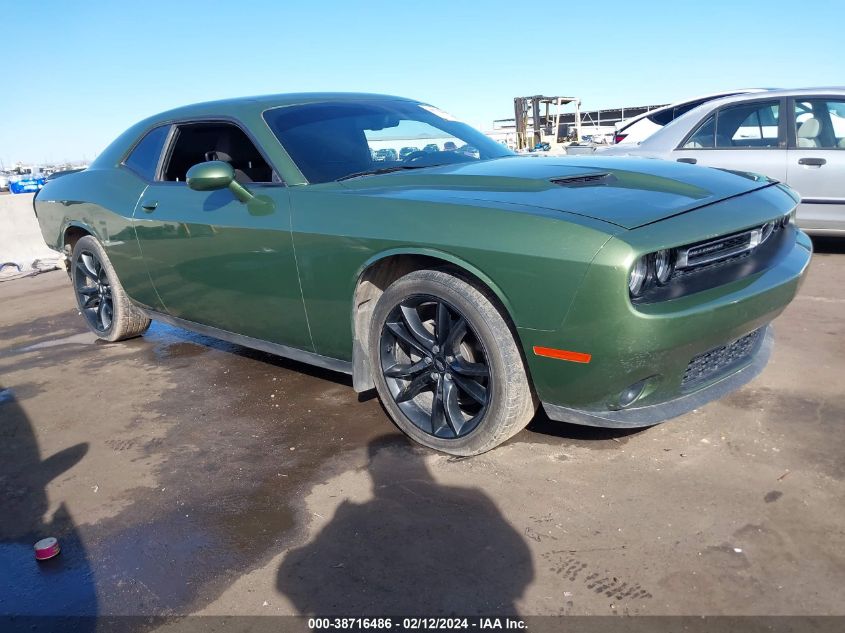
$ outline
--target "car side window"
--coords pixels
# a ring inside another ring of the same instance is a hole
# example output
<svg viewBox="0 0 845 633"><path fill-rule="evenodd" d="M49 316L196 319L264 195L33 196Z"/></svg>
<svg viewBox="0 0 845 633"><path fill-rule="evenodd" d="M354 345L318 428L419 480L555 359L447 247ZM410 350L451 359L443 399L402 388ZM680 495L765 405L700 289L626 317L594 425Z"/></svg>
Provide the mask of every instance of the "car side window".
<svg viewBox="0 0 845 633"><path fill-rule="evenodd" d="M715 115L713 113L701 123L694 133L689 137L682 147L684 149L711 149L715 147Z"/></svg>
<svg viewBox="0 0 845 633"><path fill-rule="evenodd" d="M845 100L815 99L800 100L796 99L794 110L795 116L795 125L796 145L800 148L845 149Z"/></svg>
<svg viewBox="0 0 845 633"><path fill-rule="evenodd" d="M777 148L779 144L779 101L761 102L724 107L717 112L715 141L717 149L751 148Z"/></svg>
<svg viewBox="0 0 845 633"><path fill-rule="evenodd" d="M179 124L161 177L163 181L184 182L188 170L195 165L203 162L215 160L229 163L233 167L236 181L242 184L255 183L276 183L280 181L255 145L241 128L231 123L215 122Z"/></svg>
<svg viewBox="0 0 845 633"><path fill-rule="evenodd" d="M146 180L154 180L162 150L168 134L170 126L164 125L155 128L147 133L137 144L124 161L124 165Z"/></svg>

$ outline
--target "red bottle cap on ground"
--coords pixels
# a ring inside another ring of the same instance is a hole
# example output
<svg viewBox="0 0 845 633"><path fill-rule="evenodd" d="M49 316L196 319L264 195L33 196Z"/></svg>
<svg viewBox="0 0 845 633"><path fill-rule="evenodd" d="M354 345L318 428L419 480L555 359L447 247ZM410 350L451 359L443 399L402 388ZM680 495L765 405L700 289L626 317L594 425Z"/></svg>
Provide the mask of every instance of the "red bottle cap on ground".
<svg viewBox="0 0 845 633"><path fill-rule="evenodd" d="M54 557L59 554L60 548L57 539L52 537L48 537L39 541L34 545L35 553L35 558L38 560L46 560Z"/></svg>

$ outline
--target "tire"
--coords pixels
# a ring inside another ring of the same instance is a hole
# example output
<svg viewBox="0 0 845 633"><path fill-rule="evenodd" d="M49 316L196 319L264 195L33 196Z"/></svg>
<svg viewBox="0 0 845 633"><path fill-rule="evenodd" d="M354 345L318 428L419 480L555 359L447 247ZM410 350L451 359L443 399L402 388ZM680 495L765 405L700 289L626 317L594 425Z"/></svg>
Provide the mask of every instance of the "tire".
<svg viewBox="0 0 845 633"><path fill-rule="evenodd" d="M487 295L462 279L442 270L419 270L403 276L388 287L376 303L370 325L368 352L375 384L383 405L397 426L412 439L427 447L453 455L470 456L488 451L522 430L534 416L536 405L522 357L512 332L501 313Z"/></svg>
<svg viewBox="0 0 845 633"><path fill-rule="evenodd" d="M71 253L70 273L78 308L90 330L101 339L112 342L133 338L143 334L150 325L150 319L130 302L101 244L93 236L84 236L77 241Z"/></svg>

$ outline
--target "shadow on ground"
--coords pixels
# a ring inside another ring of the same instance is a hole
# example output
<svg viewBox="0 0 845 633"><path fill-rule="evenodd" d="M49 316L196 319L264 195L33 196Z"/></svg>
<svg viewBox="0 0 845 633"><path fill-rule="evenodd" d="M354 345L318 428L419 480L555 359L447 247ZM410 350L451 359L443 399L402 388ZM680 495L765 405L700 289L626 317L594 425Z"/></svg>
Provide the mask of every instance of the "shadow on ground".
<svg viewBox="0 0 845 633"><path fill-rule="evenodd" d="M812 239L814 251L821 254L840 254L845 253L845 238L831 237L822 237L814 236Z"/></svg>
<svg viewBox="0 0 845 633"><path fill-rule="evenodd" d="M71 446L45 459L41 458L34 429L12 390L0 387L0 497L3 501L0 516L0 616L91 616L97 614L98 606L94 577L83 542L67 507L63 503L47 521L44 517L48 510L47 485L83 459L88 450L87 442ZM55 559L39 562L34 559L33 543L49 536L57 537L62 551ZM92 618L78 622L75 631L93 630L95 622Z"/></svg>
<svg viewBox="0 0 845 633"><path fill-rule="evenodd" d="M425 466L423 453L393 435L370 441L368 471L373 483L373 498L365 503L342 502L329 522L310 543L287 554L278 571L277 589L288 597L301 614L386 616L384 615L515 614L515 603L535 576L528 545L501 514L492 500L479 489L439 485Z"/></svg>
<svg viewBox="0 0 845 633"><path fill-rule="evenodd" d="M526 429L531 433L544 436L547 443L556 443L555 438L573 441L567 443L601 443L610 441L622 443L626 442L628 438L644 431L650 427L627 429L595 427L561 422L549 419L541 406ZM521 438L525 439L525 433L516 436L517 441Z"/></svg>
<svg viewBox="0 0 845 633"><path fill-rule="evenodd" d="M273 366L351 387L352 383L351 376L247 347L166 324L159 321L153 321L149 329L144 335L142 340L144 345L153 344L152 351L155 360L160 361L192 357L202 354L205 348L231 353L243 358L255 360Z"/></svg>

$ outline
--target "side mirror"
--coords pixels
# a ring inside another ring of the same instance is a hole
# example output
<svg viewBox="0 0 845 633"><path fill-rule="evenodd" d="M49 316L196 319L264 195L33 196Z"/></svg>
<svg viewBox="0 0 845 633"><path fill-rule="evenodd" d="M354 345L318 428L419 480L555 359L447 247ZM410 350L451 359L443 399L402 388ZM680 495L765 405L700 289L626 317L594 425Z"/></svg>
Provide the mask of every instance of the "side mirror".
<svg viewBox="0 0 845 633"><path fill-rule="evenodd" d="M234 171L232 167L229 163L221 161L209 161L195 165L189 169L186 175L186 181L189 188L198 191L209 191L227 188L234 180Z"/></svg>
<svg viewBox="0 0 845 633"><path fill-rule="evenodd" d="M254 196L235 180L234 170L229 163L222 161L207 161L193 166L187 171L186 180L188 187L197 191L211 191L229 188L238 200L243 203L249 202Z"/></svg>

